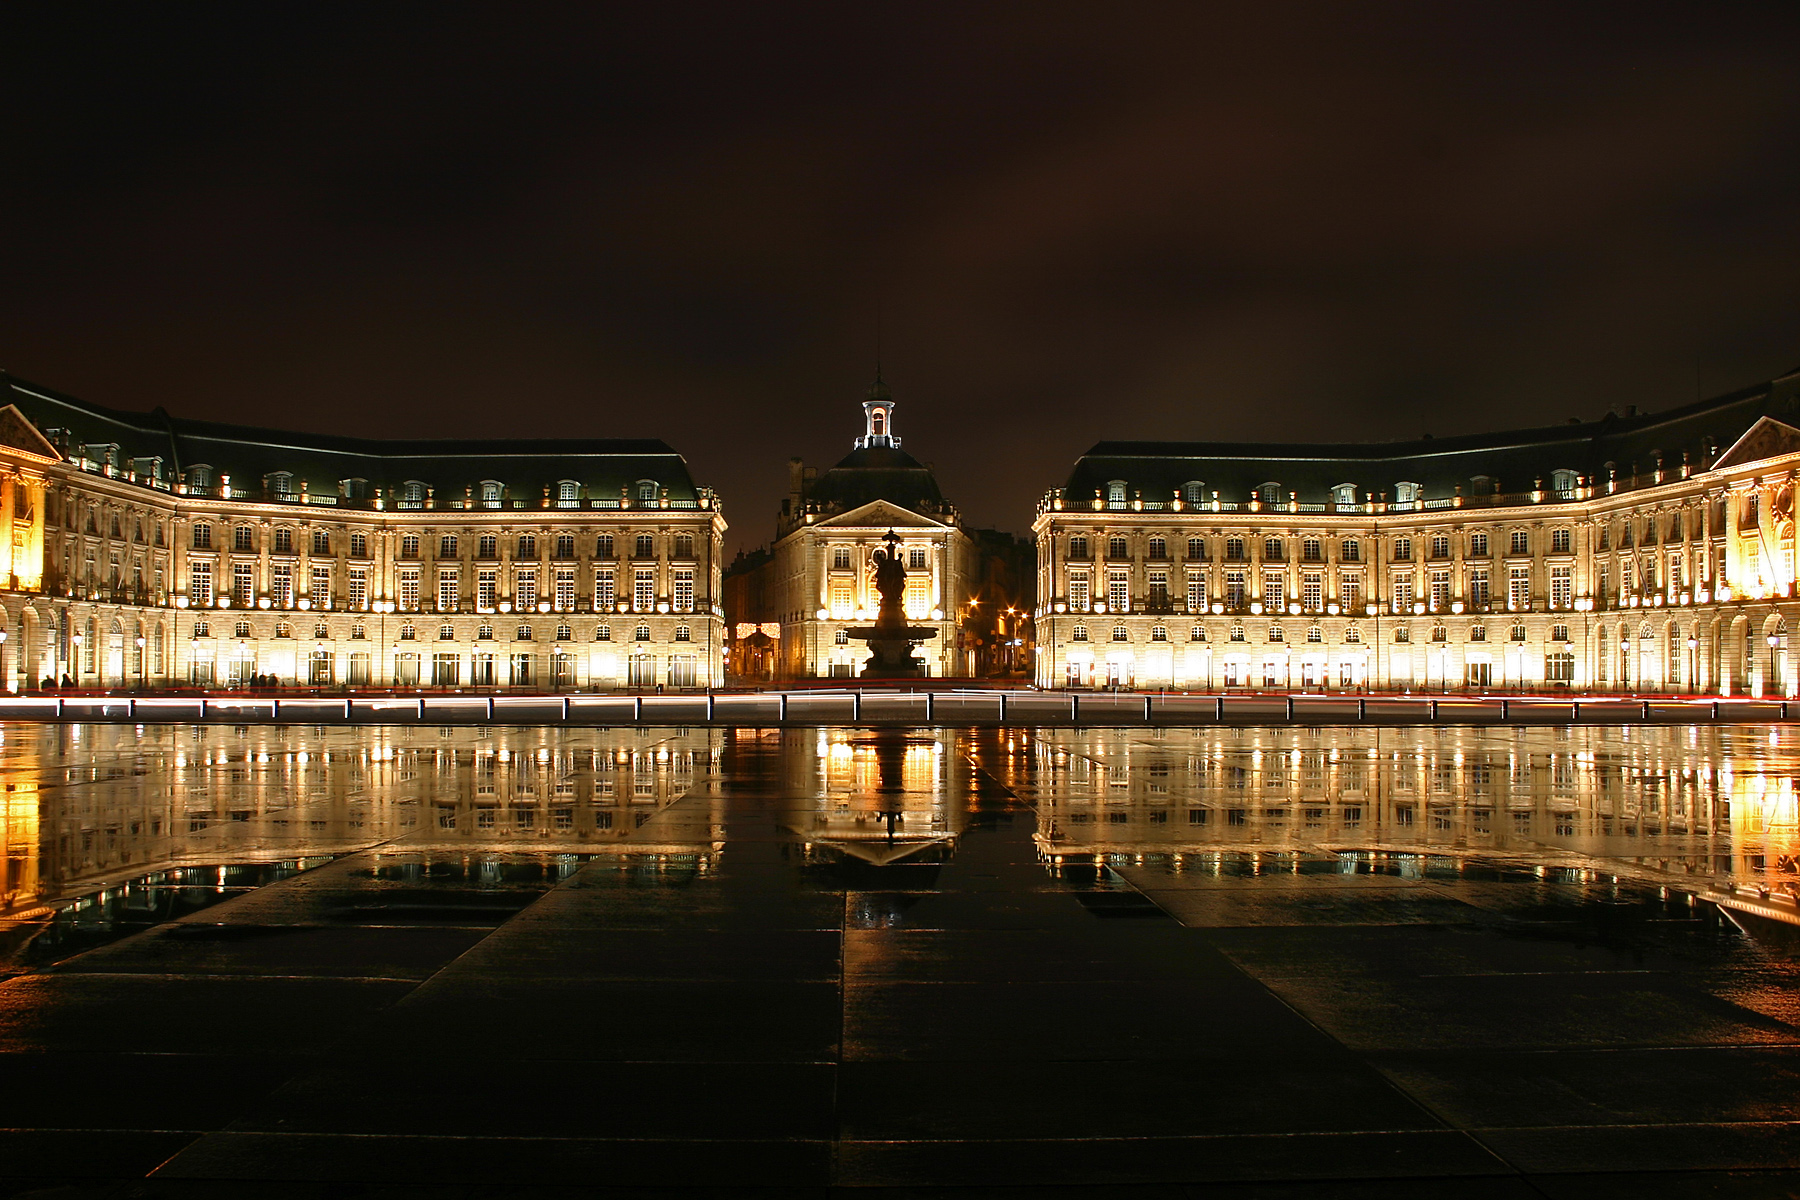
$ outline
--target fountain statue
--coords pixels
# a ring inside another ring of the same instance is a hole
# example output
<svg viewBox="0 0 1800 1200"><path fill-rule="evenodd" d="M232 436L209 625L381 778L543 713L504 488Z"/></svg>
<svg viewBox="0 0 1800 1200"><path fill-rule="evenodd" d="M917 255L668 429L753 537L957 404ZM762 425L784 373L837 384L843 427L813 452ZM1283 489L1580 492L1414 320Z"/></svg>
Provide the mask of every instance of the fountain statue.
<svg viewBox="0 0 1800 1200"><path fill-rule="evenodd" d="M912 654L913 649L922 642L937 636L936 629L908 626L902 606L907 571L902 561L898 536L891 530L884 536L885 548L875 551L875 586L881 600L874 626L847 630L848 636L868 643L872 655L862 670L862 678L881 679L919 678L927 674L924 662Z"/></svg>

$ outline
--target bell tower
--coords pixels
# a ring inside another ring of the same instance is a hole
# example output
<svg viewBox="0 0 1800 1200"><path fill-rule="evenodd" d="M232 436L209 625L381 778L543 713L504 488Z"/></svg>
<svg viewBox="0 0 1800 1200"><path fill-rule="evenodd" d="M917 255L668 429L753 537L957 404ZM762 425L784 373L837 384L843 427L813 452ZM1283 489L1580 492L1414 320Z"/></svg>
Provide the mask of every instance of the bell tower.
<svg viewBox="0 0 1800 1200"><path fill-rule="evenodd" d="M855 439L854 446L858 449L879 447L900 448L901 439L892 433L894 403L889 389L878 373L877 378L867 391L863 406L865 413L865 434Z"/></svg>

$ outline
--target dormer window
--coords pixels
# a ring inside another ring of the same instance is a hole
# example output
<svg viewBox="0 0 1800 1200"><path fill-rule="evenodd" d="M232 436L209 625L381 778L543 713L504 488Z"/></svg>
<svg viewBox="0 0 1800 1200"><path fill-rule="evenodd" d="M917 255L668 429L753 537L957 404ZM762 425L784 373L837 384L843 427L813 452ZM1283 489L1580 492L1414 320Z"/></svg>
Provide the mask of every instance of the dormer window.
<svg viewBox="0 0 1800 1200"><path fill-rule="evenodd" d="M1127 486L1126 481L1120 480L1109 481L1106 490L1106 500L1108 508L1121 509L1125 507Z"/></svg>
<svg viewBox="0 0 1800 1200"><path fill-rule="evenodd" d="M501 505L503 489L503 484L496 480L483 480L479 485L479 493L481 505L485 508L497 508Z"/></svg>
<svg viewBox="0 0 1800 1200"><path fill-rule="evenodd" d="M1402 481L1395 484L1395 500L1397 504L1412 505L1419 502L1423 486L1415 482Z"/></svg>
<svg viewBox="0 0 1800 1200"><path fill-rule="evenodd" d="M266 477L265 486L268 493L277 499L284 500L291 497L294 491L293 474L286 472L275 472Z"/></svg>
<svg viewBox="0 0 1800 1200"><path fill-rule="evenodd" d="M359 501L367 498L368 482L365 478L350 478L339 481L340 494L343 499L354 501Z"/></svg>
<svg viewBox="0 0 1800 1200"><path fill-rule="evenodd" d="M1343 483L1331 488L1333 503L1340 508L1353 507L1357 504L1357 490L1355 485L1350 483Z"/></svg>
<svg viewBox="0 0 1800 1200"><path fill-rule="evenodd" d="M214 485L214 473L210 465L196 464L189 467L187 473L187 481L190 492L197 495L208 495Z"/></svg>
<svg viewBox="0 0 1800 1200"><path fill-rule="evenodd" d="M426 497L427 489L425 482L415 480L408 480L403 483L399 490L399 500L402 505L410 507L422 507Z"/></svg>
<svg viewBox="0 0 1800 1200"><path fill-rule="evenodd" d="M1578 475L1575 471L1567 469L1558 469L1551 472L1551 481L1552 489L1558 499L1573 499L1578 483Z"/></svg>
<svg viewBox="0 0 1800 1200"><path fill-rule="evenodd" d="M1256 491L1258 500L1263 504L1269 506L1277 505L1280 501L1281 495L1280 484L1273 482L1260 485Z"/></svg>
<svg viewBox="0 0 1800 1200"><path fill-rule="evenodd" d="M659 492L658 484L652 480L640 480L637 485L637 495L638 503L643 506L654 506L657 501Z"/></svg>
<svg viewBox="0 0 1800 1200"><path fill-rule="evenodd" d="M1189 481L1184 484L1182 489L1184 501L1190 505L1198 505L1204 502L1205 494L1205 485L1203 481Z"/></svg>
<svg viewBox="0 0 1800 1200"><path fill-rule="evenodd" d="M580 487L579 482L574 480L561 480L557 486L557 497L559 507L569 508L578 507Z"/></svg>

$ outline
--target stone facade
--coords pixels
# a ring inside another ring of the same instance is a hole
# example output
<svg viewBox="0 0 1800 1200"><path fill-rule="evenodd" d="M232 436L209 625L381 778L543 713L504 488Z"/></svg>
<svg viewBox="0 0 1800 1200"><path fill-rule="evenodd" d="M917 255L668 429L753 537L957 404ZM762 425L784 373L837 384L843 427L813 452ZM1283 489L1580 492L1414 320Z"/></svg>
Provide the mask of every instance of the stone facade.
<svg viewBox="0 0 1800 1200"><path fill-rule="evenodd" d="M90 689L239 684L263 675L287 685L555 690L711 686L719 681L724 640L719 581L724 521L714 494L693 484L679 455L660 442L377 442L212 425L102 409L14 380L4 381L10 406L0 410L0 467L11 479L0 521L12 518L15 567L0 601L9 635L2 674L8 689L32 688L48 677Z"/></svg>
<svg viewBox="0 0 1800 1200"><path fill-rule="evenodd" d="M1796 694L1786 635L1800 611L1794 588L1794 482L1800 467L1800 375L1670 412L1503 435L1375 446L1237 446L1221 444L1102 443L1079 462L1067 485L1045 495L1034 523L1038 556L1036 679L1043 686L1215 689L1580 690L1674 693Z"/></svg>

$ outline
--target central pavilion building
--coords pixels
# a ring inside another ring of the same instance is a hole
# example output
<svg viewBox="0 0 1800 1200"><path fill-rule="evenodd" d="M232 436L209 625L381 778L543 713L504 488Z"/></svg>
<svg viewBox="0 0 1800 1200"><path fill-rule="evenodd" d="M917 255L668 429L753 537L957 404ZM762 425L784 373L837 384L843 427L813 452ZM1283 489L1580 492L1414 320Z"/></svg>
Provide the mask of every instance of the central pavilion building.
<svg viewBox="0 0 1800 1200"><path fill-rule="evenodd" d="M1800 609L1795 599L1794 485L1800 469L1799 373L1675 410L1509 433L1365 445L1102 442L1079 459L1064 485L1044 495L1035 520L1038 580L1036 679L1044 686L1316 689L1362 687L1441 690L1508 688L1795 694L1786 636Z"/></svg>

